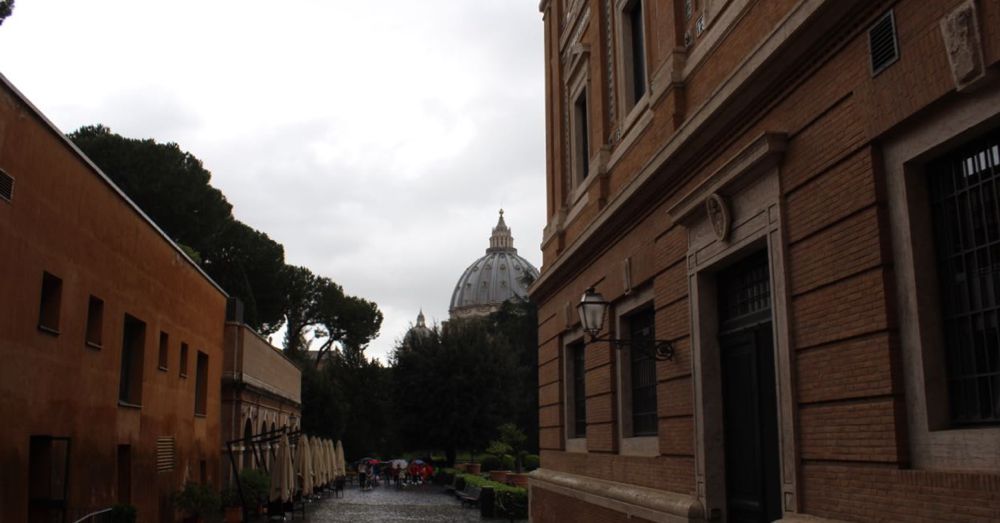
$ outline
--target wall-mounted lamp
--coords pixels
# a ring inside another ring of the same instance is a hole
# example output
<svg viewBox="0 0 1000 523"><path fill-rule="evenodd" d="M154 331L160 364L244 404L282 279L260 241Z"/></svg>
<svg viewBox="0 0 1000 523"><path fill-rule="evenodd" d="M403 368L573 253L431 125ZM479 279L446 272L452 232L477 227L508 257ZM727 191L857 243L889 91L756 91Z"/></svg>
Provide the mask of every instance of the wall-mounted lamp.
<svg viewBox="0 0 1000 523"><path fill-rule="evenodd" d="M619 339L608 337L599 339L598 334L602 331L609 304L600 293L592 287L585 292L577 306L583 330L590 335L590 342L608 341L617 350L627 347L641 351L658 361L672 360L674 353L674 348L668 340L645 340Z"/></svg>

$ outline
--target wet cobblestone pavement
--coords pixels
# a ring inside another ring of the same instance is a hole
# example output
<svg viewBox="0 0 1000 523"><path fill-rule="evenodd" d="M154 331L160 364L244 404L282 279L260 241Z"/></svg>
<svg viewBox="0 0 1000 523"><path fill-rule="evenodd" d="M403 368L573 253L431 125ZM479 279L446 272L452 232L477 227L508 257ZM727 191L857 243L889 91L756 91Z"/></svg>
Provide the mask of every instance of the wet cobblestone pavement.
<svg viewBox="0 0 1000 523"><path fill-rule="evenodd" d="M480 518L478 508L462 507L460 502L453 496L444 493L442 487L435 485L425 485L398 489L394 487L379 487L369 491L362 492L355 486L349 486L341 498L327 497L320 501L310 504L307 509L307 521L311 523L331 523L348 522L352 523L373 522L470 522L490 521L501 522L508 520L497 519L489 520Z"/></svg>

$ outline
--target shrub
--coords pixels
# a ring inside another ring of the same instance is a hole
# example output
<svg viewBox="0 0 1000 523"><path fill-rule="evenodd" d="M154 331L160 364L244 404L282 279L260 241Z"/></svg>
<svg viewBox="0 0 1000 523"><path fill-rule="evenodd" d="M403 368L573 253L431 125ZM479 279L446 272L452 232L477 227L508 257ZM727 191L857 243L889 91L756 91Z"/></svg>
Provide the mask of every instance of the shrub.
<svg viewBox="0 0 1000 523"><path fill-rule="evenodd" d="M502 468L499 470L515 470L516 465L516 461L514 456L508 455L504 455L500 457L501 463Z"/></svg>
<svg viewBox="0 0 1000 523"><path fill-rule="evenodd" d="M526 471L530 471L539 468L540 464L540 459L538 455L534 454L529 454L524 457L523 463Z"/></svg>
<svg viewBox="0 0 1000 523"><path fill-rule="evenodd" d="M528 519L528 493L523 489L519 489L525 492L503 491L497 492L494 499L495 509L495 515L500 518L519 519Z"/></svg>
<svg viewBox="0 0 1000 523"><path fill-rule="evenodd" d="M256 505L262 499L267 497L270 486L270 478L266 473L261 470L255 469L244 469L240 474L239 478L245 501L250 505Z"/></svg>
<svg viewBox="0 0 1000 523"><path fill-rule="evenodd" d="M504 465L500 457L491 455L486 455L481 461L481 469L483 472L487 472L495 470L503 470Z"/></svg>
<svg viewBox="0 0 1000 523"><path fill-rule="evenodd" d="M137 520L137 512L134 506L127 504L117 504L113 506L109 516L109 521L112 523L135 523Z"/></svg>
<svg viewBox="0 0 1000 523"><path fill-rule="evenodd" d="M174 503L176 507L189 516L213 517L219 514L221 510L221 506L219 495L208 486L189 482L185 484L184 489L174 494Z"/></svg>

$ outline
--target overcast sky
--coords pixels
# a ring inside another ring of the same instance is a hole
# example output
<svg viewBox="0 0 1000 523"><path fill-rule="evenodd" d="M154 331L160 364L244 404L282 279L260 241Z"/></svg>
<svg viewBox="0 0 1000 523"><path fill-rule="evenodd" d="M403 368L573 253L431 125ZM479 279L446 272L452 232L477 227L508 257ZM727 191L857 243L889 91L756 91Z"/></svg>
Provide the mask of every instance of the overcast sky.
<svg viewBox="0 0 1000 523"><path fill-rule="evenodd" d="M429 321L445 321L451 292L463 269L484 253L501 206L520 254L539 267L544 212L544 99L542 23L536 0L285 0L278 2L219 0L20 0L0 29L0 71L65 133L98 122L125 136L175 142L202 160L233 206L236 217L284 244L287 263L303 265L342 284L347 292L376 301L385 315L381 334L368 353L383 359L422 307Z"/></svg>

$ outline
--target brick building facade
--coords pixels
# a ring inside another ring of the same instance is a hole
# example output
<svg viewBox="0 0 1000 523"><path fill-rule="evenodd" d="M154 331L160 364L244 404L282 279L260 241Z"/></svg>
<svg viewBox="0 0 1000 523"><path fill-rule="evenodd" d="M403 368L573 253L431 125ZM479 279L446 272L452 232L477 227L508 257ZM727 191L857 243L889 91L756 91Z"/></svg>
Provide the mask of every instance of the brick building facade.
<svg viewBox="0 0 1000 523"><path fill-rule="evenodd" d="M138 508L138 521L175 521L171 497L187 480L219 486L221 436L220 390L227 295L175 244L8 81L0 75L0 253L0 420L0 518L4 521L73 521L92 511L127 502Z"/></svg>
<svg viewBox="0 0 1000 523"><path fill-rule="evenodd" d="M1000 85L995 77L1000 56L1000 4L994 1L728 0L541 0L545 28L548 218L543 241L543 268L530 294L539 305L540 470L532 475L531 512L534 521L717 520L765 521L809 516L840 520L1000 520L1000 278L1000 215L995 177L1000 175ZM602 336L633 339L633 348L592 341L582 330L575 305L591 286L611 303ZM671 360L654 362L634 347L650 338L670 341L676 352Z"/></svg>

